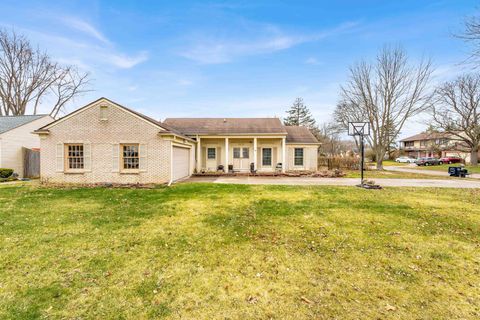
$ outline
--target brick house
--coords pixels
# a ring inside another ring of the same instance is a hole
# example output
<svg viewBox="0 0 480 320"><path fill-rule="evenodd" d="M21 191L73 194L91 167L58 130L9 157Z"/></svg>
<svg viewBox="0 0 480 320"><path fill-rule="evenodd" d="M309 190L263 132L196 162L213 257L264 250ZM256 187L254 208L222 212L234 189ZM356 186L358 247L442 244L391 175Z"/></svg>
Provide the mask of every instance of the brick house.
<svg viewBox="0 0 480 320"><path fill-rule="evenodd" d="M400 140L400 150L407 156L416 158L423 157L435 157L439 158L444 157L459 157L468 162L470 161L470 154L467 147L456 137L444 132L425 132Z"/></svg>
<svg viewBox="0 0 480 320"><path fill-rule="evenodd" d="M148 117L105 98L101 98L35 131L40 136L41 148L41 177L45 182L66 183L169 183L189 176L195 172L226 170L249 172L252 166L259 172L297 170L317 170L317 159L318 141L307 128L283 126L279 118L167 118L164 123Z"/></svg>

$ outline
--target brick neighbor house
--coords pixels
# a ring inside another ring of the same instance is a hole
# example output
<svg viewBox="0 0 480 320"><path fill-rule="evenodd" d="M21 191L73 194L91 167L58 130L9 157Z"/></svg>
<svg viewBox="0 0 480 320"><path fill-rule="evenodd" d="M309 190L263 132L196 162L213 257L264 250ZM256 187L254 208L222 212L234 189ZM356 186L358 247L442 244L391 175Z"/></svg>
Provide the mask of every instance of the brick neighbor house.
<svg viewBox="0 0 480 320"><path fill-rule="evenodd" d="M283 126L279 118L168 118L163 122L155 120L105 98L101 98L35 131L40 136L41 148L41 177L45 182L64 183L169 183L189 176L195 172L216 171L220 169L247 172L253 167L260 172L266 172L294 170L317 170L317 153L319 142L306 127Z"/></svg>
<svg viewBox="0 0 480 320"><path fill-rule="evenodd" d="M444 132L425 132L400 140L400 150L406 155L413 158L426 157L459 157L468 162L470 161L470 154L467 147L464 142L460 141L458 137L452 135Z"/></svg>

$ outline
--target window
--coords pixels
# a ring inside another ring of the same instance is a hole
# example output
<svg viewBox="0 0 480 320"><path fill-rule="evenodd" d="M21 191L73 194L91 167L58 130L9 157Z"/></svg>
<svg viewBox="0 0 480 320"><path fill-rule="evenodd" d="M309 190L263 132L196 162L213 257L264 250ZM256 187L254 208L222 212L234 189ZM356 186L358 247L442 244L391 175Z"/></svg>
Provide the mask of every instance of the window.
<svg viewBox="0 0 480 320"><path fill-rule="evenodd" d="M272 149L270 148L263 148L262 151L262 165L265 166L271 166L272 164Z"/></svg>
<svg viewBox="0 0 480 320"><path fill-rule="evenodd" d="M303 166L304 161L303 156L304 158L304 149L302 148L295 148L294 151L294 165L297 166Z"/></svg>
<svg viewBox="0 0 480 320"><path fill-rule="evenodd" d="M249 157L249 149L248 147L240 148L237 147L233 148L233 158L235 159L239 159L243 158L244 159L248 159Z"/></svg>
<svg viewBox="0 0 480 320"><path fill-rule="evenodd" d="M420 146L423 147L425 147L427 144L427 140L421 140L420 142Z"/></svg>
<svg viewBox="0 0 480 320"><path fill-rule="evenodd" d="M249 158L249 148L243 148L242 152L243 158Z"/></svg>
<svg viewBox="0 0 480 320"><path fill-rule="evenodd" d="M414 147L414 141L407 141L405 142L404 143L405 147Z"/></svg>
<svg viewBox="0 0 480 320"><path fill-rule="evenodd" d="M238 159L240 158L240 148L233 148L233 158Z"/></svg>
<svg viewBox="0 0 480 320"><path fill-rule="evenodd" d="M123 169L128 170L134 169L133 170L139 169L139 145L137 144L123 144L122 147L122 157Z"/></svg>
<svg viewBox="0 0 480 320"><path fill-rule="evenodd" d="M83 144L68 144L66 145L67 161L67 168L72 170L79 169L84 169L84 149Z"/></svg>
<svg viewBox="0 0 480 320"><path fill-rule="evenodd" d="M216 159L216 148L207 148L207 158L210 159Z"/></svg>

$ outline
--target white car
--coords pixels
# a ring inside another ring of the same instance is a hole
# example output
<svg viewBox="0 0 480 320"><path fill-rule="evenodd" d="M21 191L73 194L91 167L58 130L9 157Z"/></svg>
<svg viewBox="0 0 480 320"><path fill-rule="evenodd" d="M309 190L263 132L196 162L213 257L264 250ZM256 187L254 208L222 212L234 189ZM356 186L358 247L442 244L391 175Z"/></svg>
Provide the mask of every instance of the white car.
<svg viewBox="0 0 480 320"><path fill-rule="evenodd" d="M416 159L405 156L402 156L397 158L394 160L398 163L415 163Z"/></svg>

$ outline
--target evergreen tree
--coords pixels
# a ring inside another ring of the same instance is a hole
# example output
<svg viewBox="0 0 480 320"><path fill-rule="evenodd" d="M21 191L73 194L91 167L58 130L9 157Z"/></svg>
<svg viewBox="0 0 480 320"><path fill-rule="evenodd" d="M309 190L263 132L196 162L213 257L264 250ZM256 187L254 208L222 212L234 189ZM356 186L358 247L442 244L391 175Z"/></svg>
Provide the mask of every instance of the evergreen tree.
<svg viewBox="0 0 480 320"><path fill-rule="evenodd" d="M318 128L316 122L311 113L308 107L304 104L303 99L299 97L294 102L290 109L285 112L289 115L284 119L284 125L291 126L304 126L314 131L318 131Z"/></svg>

